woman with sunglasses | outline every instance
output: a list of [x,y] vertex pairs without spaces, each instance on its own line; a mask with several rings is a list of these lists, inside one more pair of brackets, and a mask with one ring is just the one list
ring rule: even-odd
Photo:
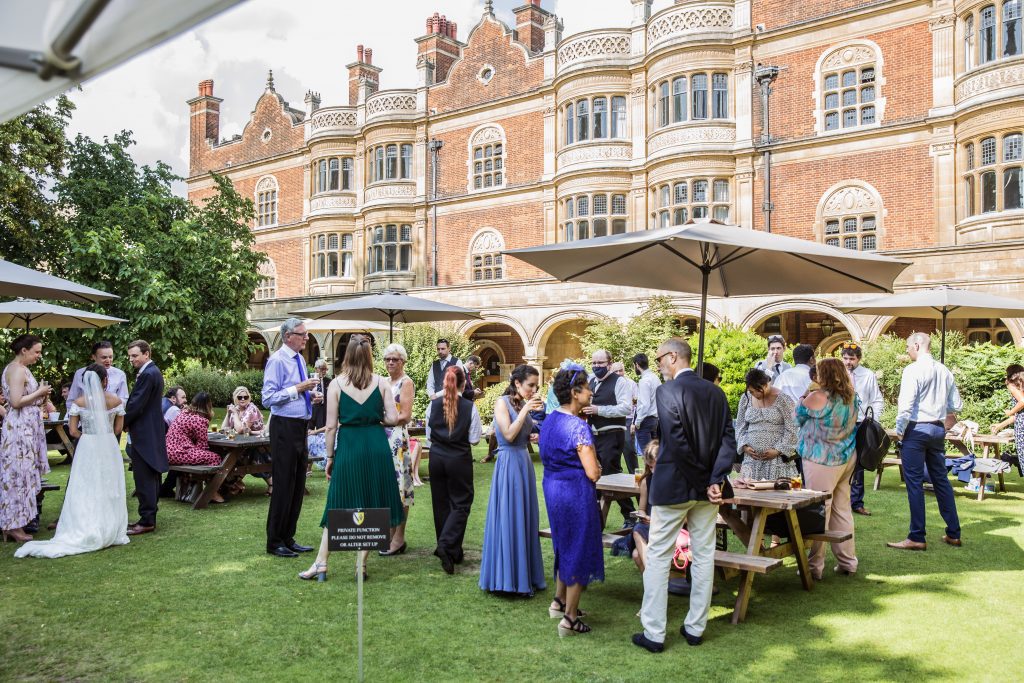
[[263,432],[264,426],[262,414],[251,400],[251,393],[245,386],[239,386],[233,392],[232,397],[233,403],[227,407],[227,412],[221,426],[222,431],[234,430],[237,434],[257,434]]
[[414,502],[414,484],[410,443],[407,425],[411,419],[416,386],[404,370],[409,355],[402,344],[392,343],[384,349],[385,365],[398,412],[398,420],[396,425],[386,429],[390,445],[399,491],[403,506],[403,522],[392,529],[391,545],[387,551],[379,551],[380,556],[389,556],[403,554],[407,549],[405,534],[409,511]]

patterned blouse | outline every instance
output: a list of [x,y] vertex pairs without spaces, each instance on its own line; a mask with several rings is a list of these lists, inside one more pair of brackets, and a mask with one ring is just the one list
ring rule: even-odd
[[839,398],[830,396],[826,405],[820,410],[810,410],[800,402],[797,407],[796,418],[799,428],[798,450],[803,459],[816,464],[828,466],[844,466],[855,451],[856,421],[860,400],[855,394],[853,404],[847,404]]

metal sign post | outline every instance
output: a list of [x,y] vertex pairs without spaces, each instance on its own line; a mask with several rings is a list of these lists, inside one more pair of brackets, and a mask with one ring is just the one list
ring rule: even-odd
[[333,551],[355,550],[357,554],[357,595],[358,679],[361,683],[364,679],[363,652],[363,573],[359,557],[360,551],[387,550],[390,544],[390,510],[386,508],[372,508],[370,509],[333,509],[328,511],[328,550]]

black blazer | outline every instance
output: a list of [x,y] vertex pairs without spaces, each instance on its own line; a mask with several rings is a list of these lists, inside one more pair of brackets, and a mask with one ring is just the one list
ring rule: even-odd
[[155,364],[150,364],[138,375],[125,407],[125,426],[129,433],[134,454],[159,473],[168,471],[166,448],[166,426],[163,419],[162,401],[165,390],[163,376]]
[[732,418],[725,394],[719,387],[699,377],[693,372],[684,372],[678,377],[661,385],[655,393],[661,437],[658,457],[650,485],[649,499],[653,505],[672,505],[697,500],[707,500],[707,488],[713,483],[722,483],[731,469],[736,451]]

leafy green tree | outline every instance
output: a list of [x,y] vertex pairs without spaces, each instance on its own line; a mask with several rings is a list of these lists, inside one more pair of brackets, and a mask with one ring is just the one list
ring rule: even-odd
[[80,135],[70,146],[66,175],[53,187],[56,200],[53,211],[63,217],[59,250],[47,264],[55,274],[116,294],[122,298],[94,305],[93,310],[128,319],[128,323],[97,331],[66,330],[45,332],[48,359],[65,375],[87,358],[89,345],[97,339],[111,339],[120,355],[130,340],[143,337],[153,345],[155,358],[160,364],[190,358],[208,365],[225,368],[243,366],[249,352],[246,312],[260,276],[257,269],[266,257],[253,249],[254,239],[248,227],[253,215],[252,201],[241,197],[226,178],[213,175],[217,193],[201,207],[171,192],[171,184],[178,179],[165,164],[137,167],[128,150],[133,143],[129,132],[98,142]]
[[[735,414],[740,398],[745,390],[745,375],[754,365],[766,355],[766,341],[762,336],[751,330],[744,330],[736,325],[727,323],[717,327],[708,327],[705,342],[705,360],[714,364],[720,369],[722,380],[721,386],[729,401],[731,409]],[[695,364],[697,350],[696,346],[698,339],[695,337],[690,340],[693,347],[694,359]]]
[[0,258],[31,267],[48,261],[59,242],[53,238],[62,218],[54,210],[47,189],[60,179],[65,166],[68,146],[65,132],[74,106],[65,96],[59,96],[53,108],[41,105],[22,115],[0,124],[0,248]]
[[668,338],[685,335],[687,331],[680,324],[677,313],[669,297],[663,296],[655,296],[646,301],[637,314],[623,324],[615,320],[601,320],[590,324],[582,335],[576,335],[579,340],[586,360],[598,349],[605,349],[611,353],[614,360],[623,362],[628,372],[632,373],[631,358],[638,353],[644,353],[651,357],[659,345]]

